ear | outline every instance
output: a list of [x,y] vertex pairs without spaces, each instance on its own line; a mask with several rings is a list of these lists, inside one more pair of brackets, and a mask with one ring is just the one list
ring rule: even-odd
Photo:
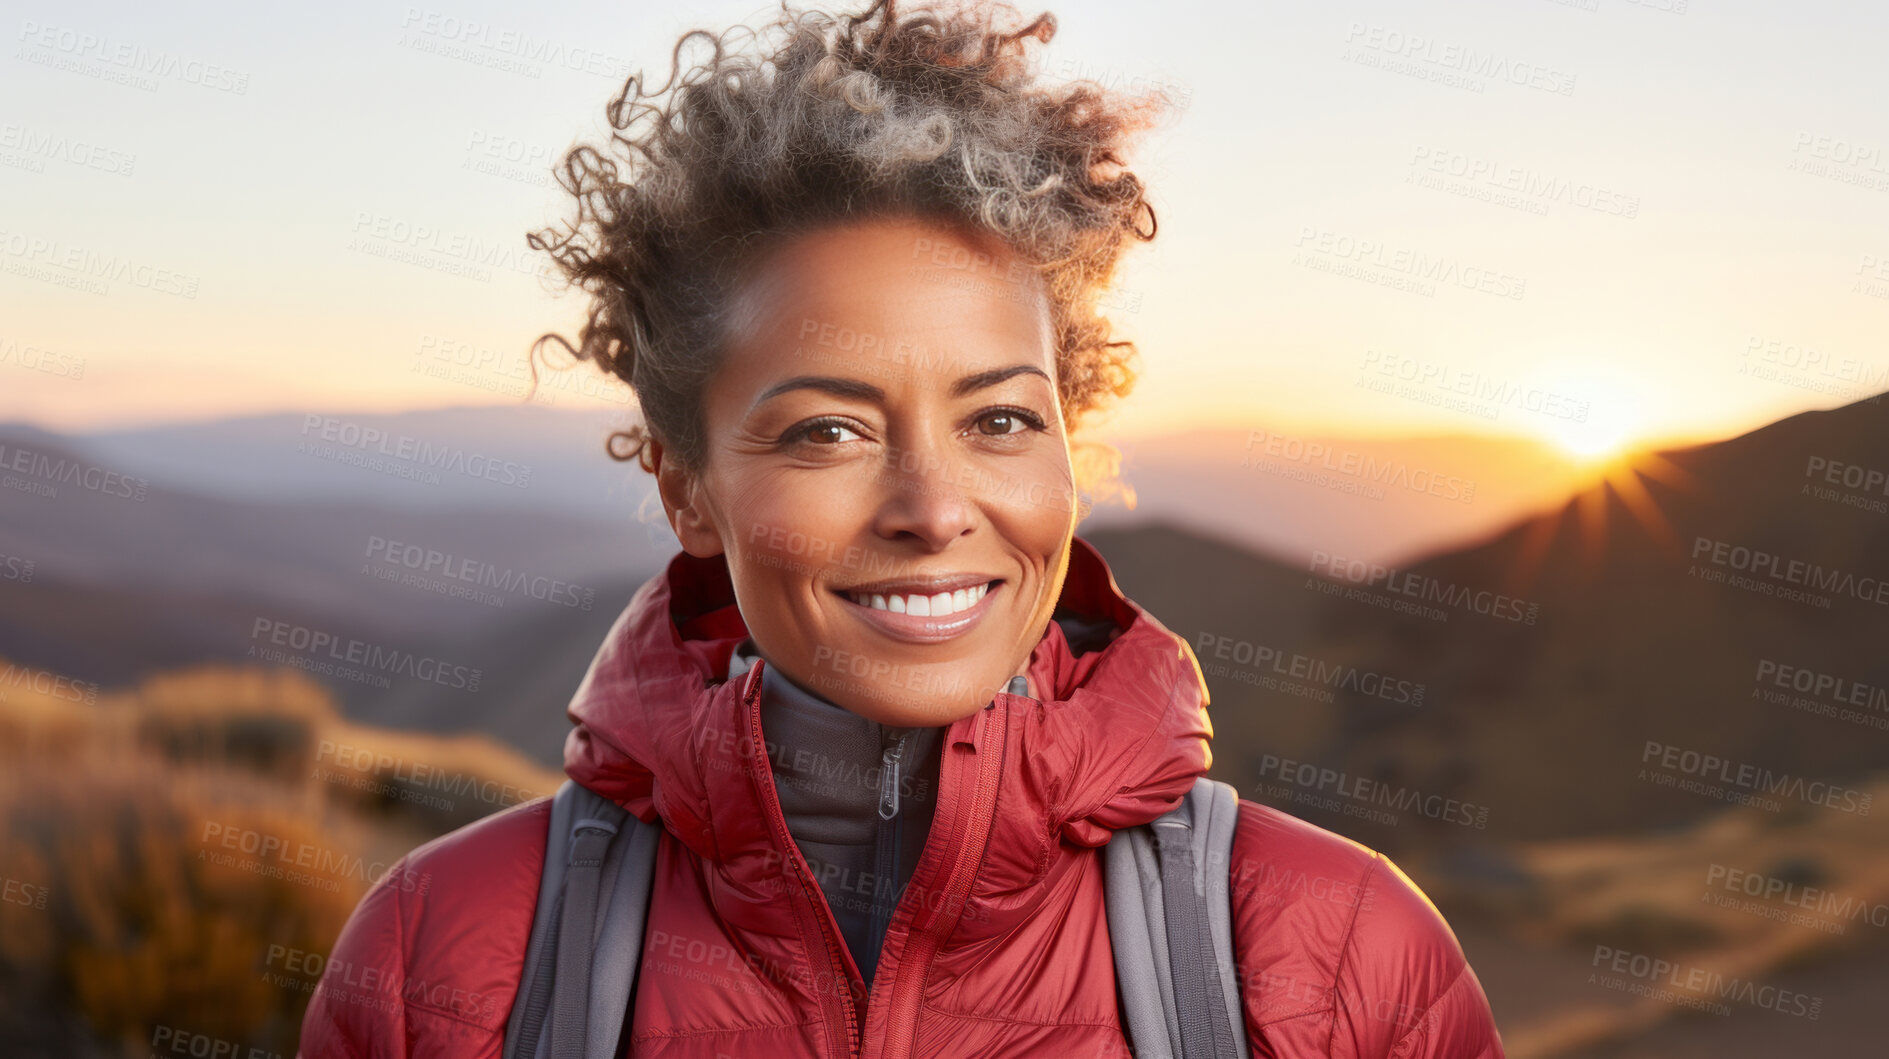
[[720,530],[706,504],[706,495],[700,477],[683,467],[681,461],[667,456],[660,442],[649,436],[644,443],[648,446],[666,518],[686,552],[702,559],[722,554],[724,550]]

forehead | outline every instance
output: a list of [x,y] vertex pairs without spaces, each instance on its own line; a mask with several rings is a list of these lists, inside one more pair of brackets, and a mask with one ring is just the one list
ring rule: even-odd
[[727,355],[719,375],[738,388],[763,386],[770,379],[793,374],[847,374],[871,379],[886,387],[903,384],[940,388],[964,374],[999,366],[1031,362],[1055,378],[1053,333],[1043,281],[1027,263],[996,239],[926,222],[900,219],[857,222],[798,235],[771,251],[756,266],[735,296]]

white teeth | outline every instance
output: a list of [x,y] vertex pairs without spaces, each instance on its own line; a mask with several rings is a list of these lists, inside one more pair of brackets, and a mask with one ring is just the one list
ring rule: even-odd
[[863,606],[920,616],[941,617],[969,609],[986,595],[989,587],[989,582],[975,587],[930,595],[917,594],[897,595],[849,593],[849,598]]

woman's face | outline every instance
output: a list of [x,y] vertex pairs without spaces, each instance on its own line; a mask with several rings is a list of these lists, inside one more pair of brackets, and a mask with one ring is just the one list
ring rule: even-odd
[[795,236],[761,260],[736,298],[732,342],[705,395],[705,465],[694,476],[656,451],[664,505],[686,551],[702,557],[725,553],[742,615],[763,658],[793,681],[860,715],[892,725],[943,725],[981,709],[1023,667],[1046,629],[1062,587],[1078,510],[1067,434],[1061,417],[1047,302],[1038,277],[1000,243],[919,220],[887,219],[851,223]]

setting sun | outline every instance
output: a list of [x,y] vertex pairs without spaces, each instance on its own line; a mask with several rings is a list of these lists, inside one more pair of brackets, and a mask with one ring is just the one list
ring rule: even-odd
[[1556,445],[1584,463],[1592,463],[1616,456],[1625,450],[1633,436],[1624,422],[1592,421],[1586,423],[1562,422],[1550,425],[1544,431],[1545,436]]
[[1644,440],[1646,422],[1638,399],[1627,387],[1599,385],[1590,380],[1563,378],[1542,388],[1565,397],[1559,403],[1549,406],[1558,410],[1559,414],[1539,414],[1532,425],[1540,435],[1587,466],[1619,456],[1635,442]]

